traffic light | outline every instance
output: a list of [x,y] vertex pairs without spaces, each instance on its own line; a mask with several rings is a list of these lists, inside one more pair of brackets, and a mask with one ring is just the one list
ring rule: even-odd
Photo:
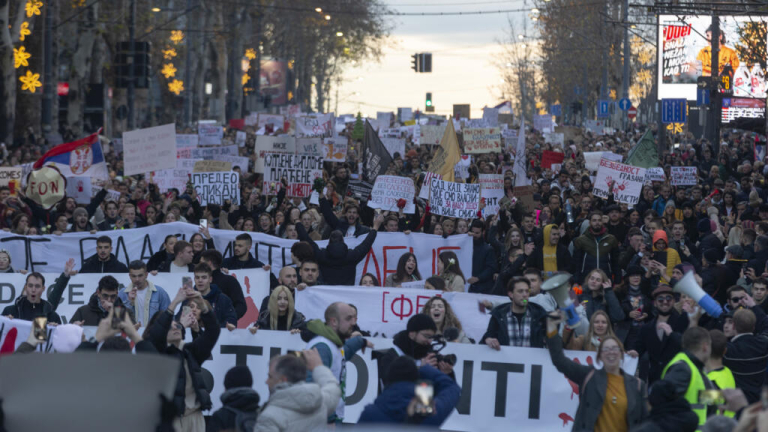
[[419,54],[415,54],[413,55],[412,56],[412,69],[417,73],[421,70],[419,70],[421,55]]
[[432,105],[432,94],[431,92],[427,92],[426,95],[426,101],[425,103],[427,107],[433,106]]
[[422,53],[421,56],[421,60],[420,67],[419,71],[422,72],[431,73],[432,69],[432,54],[430,53]]

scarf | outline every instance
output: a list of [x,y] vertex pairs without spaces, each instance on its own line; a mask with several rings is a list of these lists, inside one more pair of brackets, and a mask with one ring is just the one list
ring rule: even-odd
[[549,275],[553,274],[558,271],[557,260],[557,245],[550,245],[550,236],[553,229],[557,229],[557,225],[551,224],[546,226],[545,225],[543,236],[544,242],[543,251],[543,267],[545,278],[546,280]]

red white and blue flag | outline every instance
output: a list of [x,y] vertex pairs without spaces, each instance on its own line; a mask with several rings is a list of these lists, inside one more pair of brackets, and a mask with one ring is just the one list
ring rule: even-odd
[[38,160],[33,165],[34,170],[46,165],[52,165],[58,168],[61,173],[66,177],[87,177],[108,180],[108,171],[107,166],[99,138],[100,128],[97,132],[79,140],[59,145],[51,149],[47,152]]

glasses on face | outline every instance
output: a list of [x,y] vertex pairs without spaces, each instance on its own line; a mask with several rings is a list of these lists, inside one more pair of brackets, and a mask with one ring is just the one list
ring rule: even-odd
[[738,303],[745,297],[741,296],[739,297],[734,297],[729,300],[733,303]]
[[657,301],[662,302],[672,302],[674,299],[674,297],[670,295],[661,295],[663,296],[658,296],[656,297]]
[[606,347],[602,349],[602,352],[609,353],[617,353],[621,352],[620,348],[617,346],[613,347]]

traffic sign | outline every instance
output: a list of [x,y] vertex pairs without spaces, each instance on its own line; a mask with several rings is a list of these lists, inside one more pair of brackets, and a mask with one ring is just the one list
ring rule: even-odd
[[697,88],[697,106],[705,106],[710,104],[710,90],[707,88]]
[[600,118],[604,118],[609,117],[610,113],[610,109],[611,101],[609,100],[599,100],[598,103],[598,108],[597,117]]
[[637,113],[637,109],[634,107],[630,107],[627,111],[627,116],[629,119],[633,119],[636,117]]
[[619,102],[619,106],[621,110],[626,111],[632,106],[631,101],[627,98],[622,98]]
[[550,109],[550,114],[554,116],[560,116],[562,115],[562,111],[561,106],[560,104],[554,104],[556,105],[552,105]]
[[580,96],[581,96],[583,92],[583,88],[579,86],[575,86],[574,89],[574,91],[575,95]]
[[668,124],[669,123],[685,123],[687,120],[687,99],[662,99],[662,123]]

